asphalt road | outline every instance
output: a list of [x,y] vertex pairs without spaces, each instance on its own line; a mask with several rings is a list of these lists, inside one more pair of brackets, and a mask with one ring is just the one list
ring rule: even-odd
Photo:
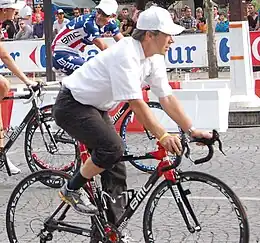
[[[194,166],[191,162],[184,160],[181,166],[182,170],[195,170],[209,173],[217,177],[222,180],[231,187],[240,198],[246,210],[249,219],[250,229],[250,242],[260,242],[260,152],[259,148],[260,140],[260,128],[249,128],[245,129],[231,129],[226,133],[221,134],[223,141],[226,157],[217,152],[211,161],[203,165]],[[204,225],[211,233],[200,238],[192,237],[186,237],[187,233],[173,200],[169,200],[170,196],[164,195],[158,205],[158,209],[155,210],[155,220],[153,224],[155,238],[160,236],[160,243],[164,242],[239,242],[232,234],[237,230],[238,221],[236,217],[221,194],[219,192],[210,190],[206,192],[203,187],[195,186],[193,199],[195,211],[202,220],[202,226]],[[25,190],[20,199],[16,213],[15,222],[19,236],[23,239],[19,243],[30,242],[39,242],[39,239],[29,240],[32,235],[36,235],[37,230],[47,212],[56,207],[59,200],[57,194],[58,190],[51,190],[40,184],[32,186],[30,190]],[[12,161],[22,169],[22,173],[16,176],[8,177],[4,172],[0,172],[0,242],[6,243],[9,242],[6,234],[5,219],[6,206],[11,193],[20,180],[30,173],[24,158],[23,145],[23,136],[17,140],[13,147],[9,152],[9,156]],[[144,202],[135,215],[130,221],[127,227],[127,231],[134,240],[129,242],[144,242],[143,238],[142,227],[143,212],[145,205]],[[144,184],[149,176],[138,171],[129,164],[128,166],[128,184],[130,188],[138,189]],[[90,242],[86,239],[63,233],[58,233],[52,242]],[[87,225],[87,219],[83,216],[70,212],[69,219],[74,222],[83,222]],[[137,150],[142,144],[138,135],[131,135],[130,138]],[[194,154],[198,156],[202,153],[201,148],[194,148]],[[214,238],[213,241],[208,240]]]

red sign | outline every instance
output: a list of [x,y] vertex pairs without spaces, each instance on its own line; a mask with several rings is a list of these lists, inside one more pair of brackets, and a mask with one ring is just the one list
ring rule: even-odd
[[260,66],[260,32],[250,32],[250,39],[252,55],[252,62],[253,66]]

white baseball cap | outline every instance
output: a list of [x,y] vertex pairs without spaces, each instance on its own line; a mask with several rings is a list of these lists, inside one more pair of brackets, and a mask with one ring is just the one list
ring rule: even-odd
[[101,0],[100,3],[94,8],[100,9],[107,15],[109,15],[116,14],[118,7],[117,1],[113,0]]
[[154,6],[153,6],[140,13],[139,18],[138,17],[136,28],[140,30],[157,30],[170,35],[176,35],[181,33],[184,29],[185,28],[181,26],[174,23],[169,12],[165,9],[160,7]]
[[64,13],[64,10],[63,9],[59,9],[58,8],[57,13]]
[[23,8],[26,4],[24,0],[0,0],[0,8],[7,8],[18,9],[18,10]]

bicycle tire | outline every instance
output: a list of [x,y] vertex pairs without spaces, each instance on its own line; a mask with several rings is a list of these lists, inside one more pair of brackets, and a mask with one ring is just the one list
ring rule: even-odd
[[[142,149],[146,147],[143,142],[144,138],[148,138],[148,142],[154,142],[151,144],[147,144],[152,148],[148,149],[144,149],[146,150],[139,153],[142,155],[146,154],[144,153],[146,152],[153,151],[156,147],[156,140],[154,136],[147,130],[144,127],[144,132],[142,133],[138,132],[134,134],[138,136],[136,140],[136,142],[133,140],[130,141],[134,141],[133,147],[135,148],[131,149],[130,150],[134,150],[137,145],[140,144],[142,145],[142,147],[136,149]],[[130,134],[127,130],[127,128],[131,123],[132,116],[133,112],[129,111],[125,116],[121,124],[120,129],[120,135],[122,138],[125,144],[126,149],[125,151],[125,155],[132,154],[136,152],[134,151],[129,152],[129,146],[130,147],[129,143],[126,138]],[[154,171],[155,170],[158,163],[157,161],[154,162],[150,165],[148,165],[148,160],[145,160],[145,162],[134,160],[129,160],[129,161],[134,167],[143,172],[150,173]],[[161,116],[161,114],[168,119],[170,119],[161,106],[160,103],[156,102],[147,102],[147,106],[148,105],[150,109],[159,109],[157,110],[159,111],[153,110],[157,112],[157,116]],[[142,143],[140,143],[141,139]],[[137,154],[139,154],[138,152],[137,150]]]
[[[33,153],[33,147],[32,143],[36,134],[36,130],[39,128],[39,124],[36,119],[32,119],[30,123],[27,125],[25,135],[24,146],[25,156],[29,169],[33,172],[43,169],[53,169],[60,170],[72,173],[75,166],[74,165],[78,162],[79,158],[79,153],[78,148],[75,141],[68,135],[66,136],[69,137],[62,140],[64,140],[63,144],[71,144],[71,147],[73,147],[74,153],[73,159],[67,162],[60,167],[54,165],[54,166],[50,164],[50,161],[44,161],[38,158],[37,154]],[[41,109],[45,111],[42,114],[43,117],[41,122],[46,127],[44,128],[48,127],[47,123],[50,122],[54,122],[54,119],[50,111],[52,107],[51,105],[43,108]],[[46,153],[49,155],[57,155],[57,153],[50,153],[48,150],[47,152],[44,143],[43,144]],[[68,148],[66,153],[71,151]],[[43,141],[43,137],[39,138]],[[64,131],[61,128],[60,131]],[[64,160],[62,160],[62,163],[64,163]],[[49,128],[50,130],[50,125]]]
[[[36,189],[39,191],[39,194],[43,193],[44,188],[38,189],[34,185],[38,182],[41,184],[51,184],[46,182],[48,180],[54,180],[56,183],[56,188],[60,188],[64,184],[65,180],[69,180],[71,177],[69,174],[62,171],[48,170],[42,170],[33,173],[23,179],[19,183],[14,189],[11,194],[7,205],[6,216],[6,226],[8,238],[11,243],[20,242],[27,242],[27,239],[19,239],[19,236],[16,235],[20,233],[23,237],[30,237],[24,235],[20,230],[21,227],[28,227],[28,234],[32,223],[31,220],[29,224],[25,221],[24,217],[25,215],[32,220],[32,214],[27,211],[23,214],[17,209],[17,205],[21,207],[21,210],[25,209],[19,205],[22,196],[27,189],[31,189],[32,187],[33,192],[29,195],[34,195]],[[23,215],[20,225],[18,219],[16,219],[16,214],[17,212]],[[23,203],[25,208],[32,201],[26,198],[29,202]],[[33,205],[32,212],[37,211],[36,209],[38,205]],[[18,233],[15,229],[16,227],[16,222],[19,228]],[[58,201],[59,199],[58,194],[55,192]],[[54,190],[51,187],[49,190]],[[39,243],[39,237],[37,241]],[[42,202],[40,202],[40,200],[38,204]],[[30,233],[34,233],[33,231]],[[30,188],[28,187],[33,186]]]
[[[160,212],[159,231],[153,230],[154,221],[152,220],[156,218],[155,210],[158,206],[160,199],[163,204],[163,200],[169,198],[165,196],[169,190],[169,186],[173,186],[173,182],[165,180],[158,185],[149,198],[143,216],[143,233],[145,242],[161,242],[159,243],[170,242],[168,238],[163,241],[163,237],[169,237],[175,242],[232,242],[249,243],[249,226],[247,216],[244,208],[241,202],[234,192],[223,182],[215,177],[201,172],[189,171],[191,172],[179,172],[177,184],[179,181],[182,187],[184,183],[200,182],[202,186],[208,184],[210,190],[207,189],[209,194],[205,198],[201,197],[191,196],[188,201],[200,202],[200,200],[211,200],[209,205],[204,203],[202,206],[202,212],[198,212],[200,206],[192,206],[195,214],[198,219],[203,225],[200,232],[195,232],[190,234],[177,206],[177,210],[170,210],[170,201],[166,203],[167,207],[164,206],[164,211]],[[213,227],[215,231],[218,230],[218,234],[216,234],[212,231],[208,233],[204,231],[207,221],[202,219],[204,214],[209,217],[209,221],[214,220],[217,215],[219,216],[222,224],[219,228],[215,222],[217,221],[209,222],[209,227]],[[221,214],[221,208],[216,207],[216,211],[212,210],[213,206],[212,206],[214,202],[223,203],[223,199],[226,199],[231,207],[229,208],[223,208],[225,215]],[[230,216],[232,211],[233,216],[237,216],[237,223],[230,224],[225,220],[224,216]],[[228,240],[224,240],[220,237],[227,237],[228,232],[236,233],[239,239],[233,238]],[[162,227],[167,225],[170,224],[165,235]],[[201,188],[199,187],[194,187],[194,191],[196,195],[196,190],[200,192]],[[166,223],[162,222],[164,221],[163,212],[166,212]],[[217,194],[216,189],[220,192],[221,197],[216,197]],[[176,203],[172,196],[171,201],[176,205]],[[189,241],[189,237],[193,237],[194,241]],[[172,214],[173,221],[169,222]],[[176,217],[181,217],[180,222]],[[156,240],[153,238],[157,237],[161,239]],[[213,197],[209,197],[211,192]],[[212,239],[216,236],[220,238]],[[214,188],[214,192],[210,191]],[[176,225],[174,229],[172,225]],[[189,190],[186,196],[189,194]],[[206,239],[202,237],[208,237]]]

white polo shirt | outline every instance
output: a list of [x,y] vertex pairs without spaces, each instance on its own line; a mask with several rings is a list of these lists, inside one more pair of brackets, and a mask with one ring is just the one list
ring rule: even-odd
[[130,37],[128,38],[124,38],[104,51],[100,52],[97,56],[91,59],[69,76],[63,79],[63,85],[70,90],[75,100],[83,104],[91,105],[101,110],[106,111],[114,107],[118,102],[131,100],[134,99],[143,99],[142,92],[142,86],[149,84],[153,92],[159,97],[164,97],[172,94],[172,90],[168,83],[165,63],[163,55],[155,55],[149,58],[145,58],[141,43]]

